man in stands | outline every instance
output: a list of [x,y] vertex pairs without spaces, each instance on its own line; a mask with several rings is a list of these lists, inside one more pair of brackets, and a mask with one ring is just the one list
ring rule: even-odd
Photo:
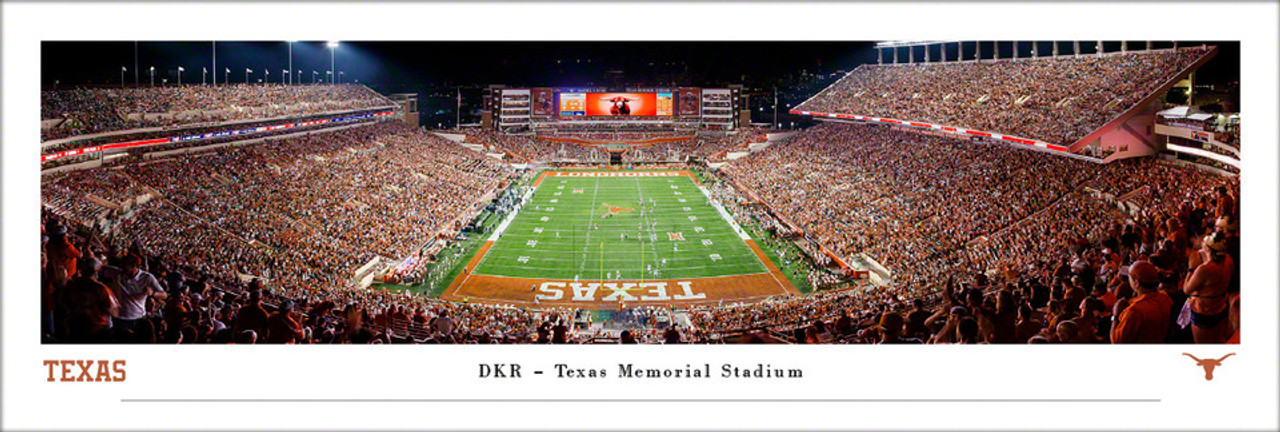
[[101,267],[101,262],[92,257],[80,259],[78,276],[70,282],[61,295],[60,303],[66,312],[66,342],[102,343],[109,341],[112,326],[111,317],[118,312],[119,305],[110,289],[98,280],[97,276]]
[[1142,343],[1151,344],[1164,342],[1171,321],[1170,310],[1172,302],[1166,294],[1159,290],[1159,277],[1155,266],[1146,261],[1137,261],[1129,267],[1130,284],[1138,296],[1133,299],[1123,299],[1116,303],[1117,322],[1112,330],[1111,339],[1113,344],[1130,343]]
[[243,306],[237,311],[233,328],[234,334],[240,334],[247,330],[251,330],[257,335],[261,335],[265,333],[266,325],[269,316],[266,310],[261,306],[261,283],[259,279],[255,279],[251,282],[248,297],[248,303]]
[[304,332],[302,326],[293,315],[294,304],[292,300],[287,300],[281,304],[278,311],[270,316],[267,321],[267,328],[266,343],[281,344],[286,344],[298,342],[304,340]]
[[557,315],[555,324],[552,328],[552,344],[563,344],[568,342],[568,333],[569,329],[566,323],[567,319],[562,316]]
[[677,326],[673,324],[666,329],[664,333],[664,343],[669,344],[678,344],[683,343],[682,335]]
[[454,328],[454,323],[453,319],[449,317],[448,311],[441,311],[440,313],[430,324],[434,334],[438,338],[446,338],[452,335]]
[[114,323],[115,327],[125,331],[131,330],[138,321],[144,319],[147,314],[147,300],[152,298],[163,301],[167,295],[157,280],[151,273],[141,270],[142,259],[137,255],[126,255],[122,261],[123,269],[109,266],[103,267],[103,276],[110,281],[115,296],[121,303]]
[[928,337],[928,330],[925,326],[925,321],[933,314],[925,309],[924,300],[917,298],[912,300],[913,310],[907,315],[905,333],[908,337],[912,337],[924,339]]
[[878,344],[919,344],[923,343],[921,340],[913,337],[902,337],[902,333],[904,325],[904,320],[901,315],[895,312],[890,312],[883,315],[880,320],[879,328],[881,337]]

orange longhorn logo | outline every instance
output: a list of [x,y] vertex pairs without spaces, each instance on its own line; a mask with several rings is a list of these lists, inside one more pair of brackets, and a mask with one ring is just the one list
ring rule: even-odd
[[1231,353],[1218,359],[1200,359],[1188,353],[1182,353],[1185,355],[1193,359],[1197,362],[1197,365],[1203,367],[1205,372],[1205,380],[1213,380],[1213,372],[1216,367],[1221,366],[1223,360],[1235,354],[1236,353]]
[[608,206],[609,214],[611,215],[624,212],[631,212],[636,210],[629,208],[621,208],[606,204],[604,205]]

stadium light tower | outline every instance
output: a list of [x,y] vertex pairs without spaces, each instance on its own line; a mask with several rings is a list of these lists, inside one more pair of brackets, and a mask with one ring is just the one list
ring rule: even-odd
[[133,86],[134,88],[138,87],[138,72],[140,72],[140,69],[138,69],[138,41],[133,41]]
[[202,67],[202,85],[206,85],[206,81],[208,69],[204,67]]
[[229,81],[229,74],[230,70],[229,68],[225,68],[224,75],[224,85],[226,84],[230,84]]
[[292,75],[288,69],[283,69],[282,72],[281,81],[282,79],[282,85],[286,84],[286,78],[288,78],[290,82],[291,82],[293,74]]
[[249,74],[253,72],[252,71],[250,68],[246,68],[245,71],[245,79],[244,81],[247,85],[250,81],[249,80]]
[[[327,41],[326,46],[330,49],[331,55],[331,67],[329,73],[331,75],[335,72],[335,63],[336,49],[339,45],[339,41]],[[332,85],[332,80],[330,82]]]
[[312,84],[315,84],[316,82],[316,78],[318,74],[318,72],[313,70],[312,80]]
[[156,69],[152,65],[149,69],[150,79],[150,83],[151,87],[154,87],[154,70]]
[[338,71],[338,78],[336,83],[339,84],[341,83],[342,76],[346,73],[343,71]]
[[181,85],[181,73],[186,70],[182,67],[180,65],[177,69],[178,74],[177,75],[177,83],[180,87]]
[[124,66],[122,66],[121,69],[121,78],[120,83],[121,81],[121,87],[124,88],[125,86],[125,81],[124,83],[125,77],[125,73],[128,69]]
[[773,127],[778,129],[779,125],[777,120],[778,108],[778,93],[777,88],[778,87],[774,86],[773,114]]
[[[295,40],[287,41],[288,51],[288,70],[292,70],[292,46]],[[289,84],[292,84],[292,79],[293,75],[289,73]],[[282,82],[283,85],[283,79]]]

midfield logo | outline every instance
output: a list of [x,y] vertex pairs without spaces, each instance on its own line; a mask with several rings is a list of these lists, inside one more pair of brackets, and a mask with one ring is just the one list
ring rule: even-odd
[[602,218],[611,216],[619,213],[628,212],[633,212],[636,210],[629,208],[622,208],[606,204],[602,204],[608,207],[608,213],[603,215],[602,214]]

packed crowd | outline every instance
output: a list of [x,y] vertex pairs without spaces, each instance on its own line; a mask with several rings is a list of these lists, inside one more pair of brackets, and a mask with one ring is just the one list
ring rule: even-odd
[[716,161],[724,160],[726,153],[732,151],[745,151],[747,146],[752,143],[764,142],[766,138],[765,134],[757,129],[743,129],[733,134],[700,134],[692,138],[676,141],[655,143],[651,145],[630,147],[623,157],[623,162],[683,162],[687,156],[706,158]]
[[942,270],[935,262],[979,236],[997,231],[1050,204],[1085,179],[1085,162],[1007,147],[875,127],[823,124],[732,165],[729,172],[742,186],[757,193],[761,199],[805,229],[809,235],[843,257],[863,252],[898,273],[907,286],[917,286],[918,278],[935,280]]
[[596,147],[590,147],[572,143],[553,142],[530,135],[521,135],[469,130],[465,142],[480,144],[492,151],[505,151],[513,155],[514,160],[521,162],[541,162],[557,160],[573,160],[583,162],[603,162],[608,161],[608,155],[606,150]]
[[[272,119],[255,121],[251,120],[202,126],[192,125],[177,130],[170,128],[157,129],[153,128],[135,132],[131,132],[86,138],[77,138],[45,142],[41,144],[41,155],[48,154],[75,148],[81,148],[95,145],[137,141],[181,135],[193,135],[252,129],[259,127],[296,123],[327,118],[343,117],[331,115],[316,115],[310,116],[293,117],[287,120]],[[363,112],[373,112],[373,110]]]
[[[1228,320],[1239,297],[1239,185],[1235,180],[1145,158],[1099,167],[1033,152],[865,126],[823,125],[733,166],[730,173],[804,227],[807,233],[844,254],[858,251],[873,256],[893,271],[893,284],[807,297],[776,298],[762,305],[696,310],[691,315],[700,328],[795,330],[795,341],[979,343],[1074,342],[1182,342],[1219,343],[1238,336],[1238,321]],[[1107,195],[1104,199],[1085,193],[1087,187]],[[998,161],[1000,171],[985,169]]]
[[[256,132],[220,136],[202,139],[185,139],[164,143],[150,144],[122,149],[127,156],[137,157],[143,154],[156,152],[208,146],[255,139],[296,134],[335,127],[335,123],[320,123],[303,126],[295,122],[295,126],[288,128],[280,128]],[[174,137],[174,132],[139,134],[132,138],[116,139],[93,139],[81,141],[72,141],[42,148],[42,154],[51,154],[61,150],[53,149],[85,148],[98,144],[125,142],[149,139]],[[41,162],[41,170],[72,164],[96,160],[104,157],[100,152],[86,152],[76,155],[65,156]],[[237,125],[202,128],[181,132],[185,134],[205,134],[250,129],[258,126]],[[377,121],[373,119],[362,119],[341,123],[340,127],[350,125],[368,124]],[[104,164],[119,164],[119,160],[105,159]],[[122,150],[108,150],[109,155]],[[270,124],[281,124],[277,121]]]
[[306,115],[393,105],[391,101],[361,85],[319,85],[305,86],[235,84],[222,86],[191,85],[138,88],[84,88],[44,91],[41,95],[41,119],[67,119],[54,128],[42,130],[42,141],[79,135],[148,127],[166,127],[210,122]]
[[[146,186],[164,198],[120,216],[117,227],[102,240],[120,247],[131,246],[190,265],[225,282],[241,276],[259,277],[288,290],[322,291],[346,285],[356,269],[377,256],[397,259],[408,256],[438,232],[456,230],[464,222],[457,219],[475,206],[483,194],[496,188],[510,173],[510,168],[430,134],[424,134],[397,122],[379,124],[284,139],[260,145],[230,149],[106,170],[79,172],[52,180],[45,186],[46,202],[58,209],[93,195],[115,201],[111,191],[127,191]],[[71,218],[84,219],[82,211],[67,214]]]
[[866,115],[927,122],[1000,133],[1069,146],[1133,106],[1209,52],[1210,48],[1195,47],[1176,50],[1131,52],[1097,56],[1070,57],[1066,56],[984,62],[873,65],[862,66],[795,109],[806,111]]
[[[1239,339],[1239,183],[1150,159],[1101,166],[1014,148],[865,126],[822,125],[733,164],[726,174],[803,228],[808,236],[842,254],[867,253],[894,271],[892,285],[865,284],[806,296],[782,296],[751,304],[700,306],[683,312],[694,328],[628,331],[621,343],[724,342],[723,335],[749,333],[749,341],[780,340],[797,343],[1220,343]],[[43,323],[46,341],[176,343],[578,343],[610,338],[600,332],[575,328],[576,310],[521,308],[438,301],[391,291],[352,289],[341,278],[369,254],[401,254],[423,234],[398,225],[438,226],[510,173],[499,164],[446,141],[396,125],[387,124],[89,174],[52,179],[47,185],[42,248]],[[131,210],[109,233],[86,230],[62,204],[91,193],[111,202],[146,190],[153,187],[163,199]],[[737,211],[752,211],[741,197],[724,191],[714,195]]]
[[743,128],[734,133],[710,133],[683,135],[668,133],[642,132],[625,133],[611,132],[600,132],[584,134],[568,134],[550,133],[535,135],[510,134],[471,130],[463,131],[467,136],[466,142],[484,145],[488,151],[505,151],[513,155],[515,160],[523,162],[577,161],[582,162],[608,162],[608,151],[597,145],[558,141],[553,138],[571,138],[615,141],[642,140],[670,137],[680,137],[687,138],[676,141],[667,141],[630,147],[624,152],[622,160],[629,163],[652,162],[683,162],[687,156],[704,157],[722,161],[728,151],[743,149],[749,144],[766,141],[766,133],[760,128]]
[[1238,124],[1229,124],[1224,126],[1221,132],[1216,133],[1215,138],[1218,141],[1239,149],[1240,147],[1240,125]]
[[539,132],[537,136],[545,138],[564,138],[603,142],[634,142],[665,138],[669,138],[677,136],[669,132],[569,132],[561,133]]
[[[287,289],[263,279],[216,281],[201,269],[185,265],[181,258],[147,253],[139,247],[120,247],[103,241],[92,234],[78,232],[47,211],[43,219],[42,340],[59,343],[212,343],[235,344],[287,343],[294,344],[466,343],[537,342],[539,324],[545,322],[557,326],[568,322],[568,310],[527,311],[515,308],[437,301],[379,290],[332,289],[309,291]],[[564,329],[556,331],[562,342],[574,336],[574,332]]]

